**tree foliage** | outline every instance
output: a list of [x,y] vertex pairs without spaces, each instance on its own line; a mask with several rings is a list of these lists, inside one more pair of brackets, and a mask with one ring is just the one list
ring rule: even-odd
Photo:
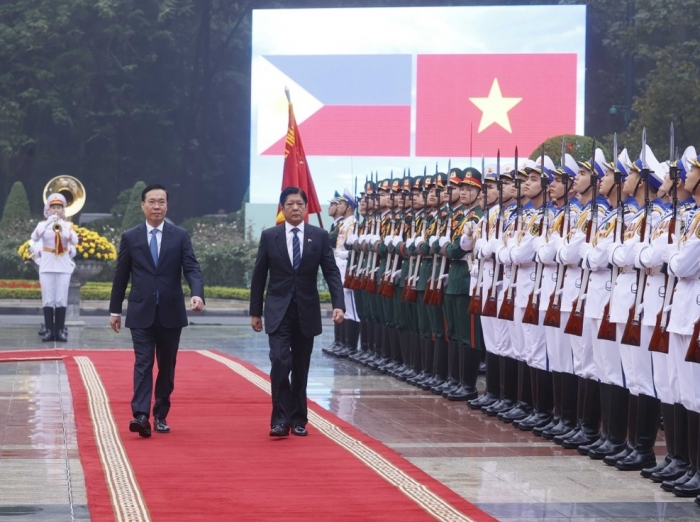
[[16,223],[21,222],[28,221],[31,216],[26,192],[22,183],[18,181],[14,183],[11,190],[4,208],[0,222],[0,231],[16,225]]
[[146,188],[146,184],[142,181],[138,181],[133,187],[129,201],[122,223],[122,230],[127,230],[135,226],[144,221],[144,215],[141,206],[141,197],[142,191]]

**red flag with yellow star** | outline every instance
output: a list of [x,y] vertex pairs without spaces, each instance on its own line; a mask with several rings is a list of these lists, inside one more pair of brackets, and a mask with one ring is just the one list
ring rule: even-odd
[[524,54],[434,54],[417,56],[416,133],[415,150],[416,156],[467,156],[473,143],[472,156],[494,156],[496,150],[513,150],[517,144],[521,150],[531,151],[546,138],[562,134],[576,134],[576,117],[577,55],[572,53]]
[[[308,201],[305,220],[308,221],[309,214],[319,214],[319,222],[320,220],[321,206],[317,196],[309,168],[294,114],[293,107],[290,99],[288,106],[289,106],[289,117],[288,130],[285,145],[285,157],[281,190],[291,186],[295,186],[301,188],[306,193]],[[278,206],[277,225],[285,221],[281,211],[281,206]],[[289,99],[289,93],[287,92],[288,101]]]

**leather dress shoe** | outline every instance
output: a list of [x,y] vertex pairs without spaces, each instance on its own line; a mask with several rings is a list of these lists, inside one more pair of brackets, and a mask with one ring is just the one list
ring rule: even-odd
[[269,435],[271,437],[285,437],[289,435],[289,427],[283,424],[277,424],[272,426]]
[[640,451],[634,450],[631,454],[624,458],[619,460],[615,463],[615,467],[619,470],[624,471],[640,471],[645,468],[656,465],[656,459],[653,450],[645,451]]
[[700,472],[696,471],[694,475],[688,481],[683,484],[675,486],[673,492],[676,496],[683,497],[695,497],[700,494]]
[[481,410],[482,408],[486,408],[496,403],[499,399],[496,395],[491,393],[487,391],[476,399],[468,401],[469,408],[477,410]]
[[158,417],[154,418],[154,423],[155,431],[159,433],[168,433],[170,432],[170,428],[165,419],[157,418]]
[[607,456],[603,458],[603,462],[607,465],[611,466],[615,466],[617,462],[625,458],[634,452],[634,450],[629,443],[617,454]]
[[596,441],[599,437],[599,433],[595,432],[592,430],[588,431],[582,428],[577,434],[573,436],[562,441],[562,447],[569,449],[577,449],[579,446],[591,444]]
[[627,447],[627,442],[615,443],[609,439],[599,446],[595,448],[590,449],[587,455],[594,460],[603,460],[605,457],[618,454],[621,451]]
[[291,433],[296,436],[306,436],[309,434],[308,433],[305,427],[301,425],[295,425],[292,429]]
[[698,495],[695,500],[694,502],[698,505],[700,506],[700,495]]
[[650,477],[653,482],[658,483],[669,480],[674,480],[686,474],[690,468],[690,464],[682,459],[672,458],[668,464],[662,469],[651,474]]
[[138,432],[140,436],[146,438],[151,436],[151,426],[147,416],[143,414],[138,414],[130,421],[129,428],[129,432]]
[[646,468],[641,470],[640,475],[645,478],[651,478],[653,474],[658,473],[664,469],[670,464],[673,459],[670,454],[667,454],[664,459],[655,466]]
[[686,474],[675,480],[662,482],[660,487],[665,491],[670,492],[674,491],[675,487],[684,484],[692,479],[695,473],[690,469]]

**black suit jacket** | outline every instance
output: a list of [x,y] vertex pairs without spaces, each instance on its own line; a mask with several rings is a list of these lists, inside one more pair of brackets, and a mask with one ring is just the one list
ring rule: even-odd
[[[251,282],[251,291],[249,315],[262,317],[264,308],[265,333],[272,334],[277,330],[291,301],[292,295],[296,295],[301,332],[308,337],[316,336],[322,333],[319,295],[317,285],[317,274],[320,266],[329,288],[333,308],[345,310],[343,290],[340,275],[330,245],[328,233],[322,229],[308,224],[304,224],[304,241],[299,269],[294,272],[287,248],[285,228],[284,224],[266,229],[262,232],[257,256]],[[263,295],[269,271],[269,282],[263,308]]]
[[196,259],[188,233],[184,229],[165,222],[164,224],[157,268],[153,262],[148,243],[146,222],[124,232],[121,239],[110,300],[110,313],[121,313],[123,301],[129,279],[131,279],[131,288],[128,298],[128,306],[125,324],[126,328],[148,328],[154,323],[156,307],[156,293],[158,297],[159,318],[162,325],[167,328],[186,327],[188,323],[181,282],[183,273],[188,282],[192,296],[204,297],[204,287],[200,267]]

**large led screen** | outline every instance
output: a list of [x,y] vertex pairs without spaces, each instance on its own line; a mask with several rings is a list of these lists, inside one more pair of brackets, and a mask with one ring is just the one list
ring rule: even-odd
[[483,157],[491,163],[500,149],[502,158],[512,157],[517,145],[521,157],[529,155],[538,144],[552,135],[583,133],[585,60],[585,6],[530,6],[253,10],[250,203],[276,203],[281,185],[288,114],[285,86],[289,91],[318,196],[322,201],[346,187],[352,191],[355,176],[362,182],[370,172],[378,172],[380,177],[401,176],[406,168],[413,174],[446,169],[449,161],[458,167],[480,166]]

